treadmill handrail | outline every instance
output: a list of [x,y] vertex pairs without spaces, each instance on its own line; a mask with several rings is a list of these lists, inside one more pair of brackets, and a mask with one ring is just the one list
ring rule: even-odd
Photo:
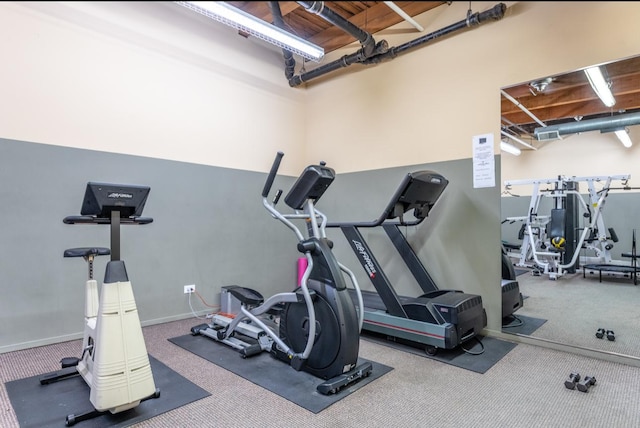
[[389,221],[383,216],[377,219],[370,222],[351,222],[331,223],[327,223],[326,227],[358,227],[368,228],[375,227],[379,226],[383,224],[395,224],[403,226],[412,226],[420,224],[425,218],[417,219],[413,220],[409,222],[393,221]]
[[413,177],[412,173],[407,173],[403,180],[394,193],[392,197],[380,216],[375,220],[367,222],[339,222],[327,223],[325,227],[357,227],[370,228],[379,226],[385,222],[393,224],[412,226],[420,224],[425,218],[417,218],[414,220],[408,222],[402,221],[387,221],[391,220],[389,217],[404,192],[405,192],[407,185]]

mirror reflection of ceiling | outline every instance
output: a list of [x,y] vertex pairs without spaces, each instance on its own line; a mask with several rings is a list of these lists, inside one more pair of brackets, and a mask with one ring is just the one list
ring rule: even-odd
[[[601,68],[615,98],[615,105],[608,107],[603,103],[592,88],[583,70],[542,78],[503,89],[501,99],[501,131],[517,137],[536,148],[546,143],[537,138],[535,130],[540,128],[595,119],[626,117],[630,114],[640,112],[640,56],[601,65]],[[518,147],[527,151],[527,147]]]

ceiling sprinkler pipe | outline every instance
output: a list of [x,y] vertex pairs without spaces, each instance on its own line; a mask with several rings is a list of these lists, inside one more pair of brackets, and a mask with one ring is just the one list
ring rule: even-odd
[[324,2],[318,2],[298,1],[297,3],[303,6],[309,12],[318,15],[328,22],[340,28],[361,42],[361,44],[370,43],[369,38],[371,38],[370,34],[350,22],[329,8],[324,6]]
[[[504,3],[500,3],[484,12],[467,15],[466,19],[437,31],[426,35],[397,47],[388,48],[386,40],[379,43],[374,47],[364,48],[353,54],[344,56],[337,60],[300,75],[296,75],[289,79],[289,85],[293,87],[336,70],[350,65],[356,62],[367,65],[381,62],[386,59],[393,59],[398,55],[448,34],[467,28],[472,28],[487,21],[503,19],[507,7]],[[336,14],[328,8],[323,7],[320,16],[351,34],[363,43],[367,38],[364,34],[368,34]],[[309,10],[318,8],[315,4],[324,2],[296,2]],[[329,19],[329,15],[337,17],[335,22]],[[361,32],[360,37],[350,32]],[[368,48],[373,50],[367,52]],[[364,60],[362,54],[364,51]]]
[[388,45],[386,41],[376,43],[374,37],[369,33],[359,28],[330,9],[324,6],[324,2],[302,2],[296,2],[303,6],[308,11],[318,15],[330,23],[340,28],[360,41],[362,48],[352,54],[346,55],[332,62],[323,65],[303,74],[294,76],[288,78],[290,87],[295,87],[303,83],[312,79],[358,62],[363,62],[370,56],[386,51]]
[[[300,75],[296,75],[289,79],[289,85],[292,87],[298,86],[302,83],[329,73],[338,69],[347,67],[358,62],[362,62],[364,57],[361,49],[356,52],[342,57],[337,60],[331,62],[320,66]],[[385,52],[389,46],[385,39],[376,44],[373,53],[381,52]]]
[[[292,53],[286,49],[282,49],[285,63],[285,76],[288,80],[294,75],[295,71],[295,60]],[[270,1],[269,4],[272,15],[273,15],[274,25],[280,28],[285,29],[284,21],[282,16],[280,7],[279,6],[279,2],[275,1]]]

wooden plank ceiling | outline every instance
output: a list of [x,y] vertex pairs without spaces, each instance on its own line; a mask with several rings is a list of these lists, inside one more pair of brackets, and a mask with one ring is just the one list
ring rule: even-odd
[[[353,43],[356,39],[317,15],[308,11],[296,2],[285,1],[279,3],[285,26],[287,30],[304,39],[324,48],[325,54]],[[383,2],[369,1],[362,2],[342,1],[333,2],[327,1],[323,5],[358,27],[372,34],[376,33],[404,21],[404,19]],[[227,3],[269,23],[274,23],[269,3],[264,1],[231,1]],[[394,3],[408,15],[413,17],[446,3],[441,1],[401,1]]]

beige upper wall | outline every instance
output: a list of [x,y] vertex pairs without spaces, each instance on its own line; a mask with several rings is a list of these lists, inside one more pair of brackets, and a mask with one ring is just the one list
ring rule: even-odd
[[[536,151],[524,150],[520,156],[513,156],[505,153],[502,157],[502,186],[505,181],[540,179],[553,179],[559,175],[568,176],[613,176],[630,175],[629,186],[634,187],[640,187],[640,167],[638,160],[640,153],[640,126],[629,127],[631,137],[635,144],[630,148],[625,148],[612,133],[601,134],[598,130],[579,134],[565,135],[562,140],[547,142]],[[532,195],[533,185],[513,185],[510,192],[517,195]],[[621,182],[617,180],[611,184],[615,187],[620,187]]]
[[[356,66],[332,78],[311,83],[307,89],[289,87],[284,76],[281,53],[238,36],[234,30],[208,20],[170,2],[0,2],[0,52],[4,58],[0,83],[0,137],[266,172],[277,149],[288,153],[281,172],[296,176],[302,166],[323,158],[340,173],[471,157],[473,135],[499,132],[499,87],[640,53],[638,22],[640,2],[509,2],[505,18],[425,45],[388,62],[374,66]],[[469,2],[454,2],[418,17],[427,34],[465,19]],[[375,37],[396,46],[420,36],[415,33],[389,31]],[[499,3],[471,2],[472,12],[485,11]],[[353,52],[346,48],[325,60]],[[406,23],[395,28],[411,28]]]
[[0,137],[19,140],[251,170],[268,171],[278,149],[287,153],[287,162],[283,162],[282,172],[297,175],[303,154],[305,123],[305,92],[291,89],[284,78],[281,54],[241,37],[232,29],[209,20],[171,2],[2,2],[0,6],[0,53],[3,59],[0,83]]
[[[498,150],[500,123],[500,88],[533,79],[640,53],[640,32],[637,22],[640,17],[640,2],[506,2],[508,8],[502,20],[485,24],[447,38],[430,42],[389,62],[363,68],[358,71],[309,85],[307,103],[310,120],[307,129],[308,155],[311,159],[326,158],[339,171],[355,171],[472,157],[472,136],[493,132]],[[442,29],[465,18],[469,2],[454,2],[449,6],[444,6],[416,18],[427,34]],[[376,40],[387,39],[392,47],[420,37],[418,33],[388,34],[376,35]],[[485,11],[499,3],[471,2],[473,12]],[[400,24],[394,28],[412,28],[407,24]],[[510,162],[506,153],[502,162]]]

